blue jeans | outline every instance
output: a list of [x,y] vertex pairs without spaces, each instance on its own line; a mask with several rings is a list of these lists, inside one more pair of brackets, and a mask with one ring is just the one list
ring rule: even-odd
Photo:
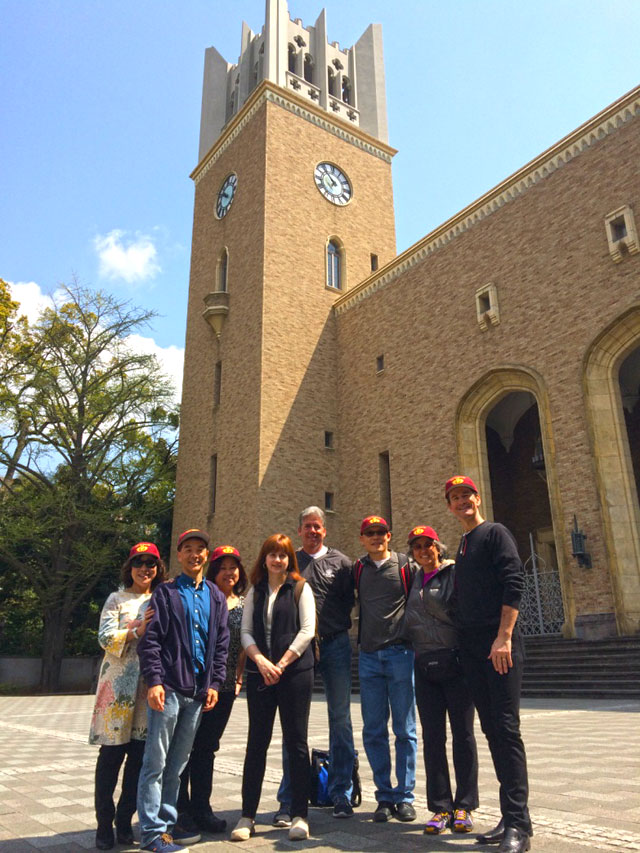
[[[413,802],[414,795],[417,746],[414,685],[414,652],[403,645],[393,645],[374,652],[359,652],[359,670],[363,727],[363,742],[376,787],[376,801],[381,802]],[[391,785],[391,761],[388,726],[390,710],[395,741],[395,765],[397,785],[394,789]]]
[[[351,689],[351,659],[352,655],[348,632],[345,631],[320,644],[320,659],[318,667],[322,677],[327,701],[329,724],[329,746],[330,758],[328,788],[329,796],[333,802],[342,797],[350,798],[352,791],[352,783],[354,756],[354,744],[350,711]],[[288,767],[288,758],[286,747],[283,742],[283,775],[278,792],[278,800],[285,809],[290,807],[292,795]]]
[[202,700],[187,697],[166,688],[164,712],[148,709],[148,731],[142,769],[139,777],[137,804],[141,836],[140,845],[144,847],[169,830],[177,821],[177,803],[180,784],[180,775],[188,761],[202,712]]

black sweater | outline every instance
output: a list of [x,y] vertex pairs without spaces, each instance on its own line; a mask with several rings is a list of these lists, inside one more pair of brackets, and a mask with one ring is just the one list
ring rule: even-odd
[[500,524],[484,521],[470,532],[463,535],[455,560],[456,582],[456,618],[461,628],[496,627],[500,624],[502,605],[519,609],[524,587],[524,572],[515,540],[507,528]]

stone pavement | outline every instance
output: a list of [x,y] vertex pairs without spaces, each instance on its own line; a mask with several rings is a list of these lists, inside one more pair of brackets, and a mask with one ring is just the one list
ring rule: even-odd
[[[523,702],[523,731],[529,759],[532,814],[535,832],[531,848],[538,853],[580,853],[587,850],[640,851],[640,703],[621,700],[530,700]],[[86,743],[93,696],[56,696],[52,697],[0,697],[0,853],[75,853],[93,849],[95,822],[93,810],[93,774],[97,750]],[[279,775],[281,737],[277,724],[270,752],[256,836],[244,844],[231,844],[226,836],[203,836],[203,842],[190,848],[199,853],[225,853],[256,847],[263,853],[301,849],[378,852],[419,850],[447,853],[497,850],[474,845],[474,835],[430,837],[421,832],[427,818],[424,769],[419,761],[417,796],[418,821],[414,824],[374,824],[370,819],[375,806],[371,775],[362,749],[360,708],[357,699],[351,704],[357,743],[360,752],[364,802],[353,819],[336,821],[328,810],[310,810],[311,839],[306,842],[289,842],[286,831],[270,827]],[[214,781],[214,808],[232,827],[239,816],[241,775],[246,736],[246,706],[243,696],[237,702],[217,760]],[[498,821],[497,791],[484,738],[478,729],[481,768],[480,783],[482,806],[474,815],[477,830],[487,829]],[[328,740],[325,705],[320,697],[313,697],[309,745],[326,748]]]

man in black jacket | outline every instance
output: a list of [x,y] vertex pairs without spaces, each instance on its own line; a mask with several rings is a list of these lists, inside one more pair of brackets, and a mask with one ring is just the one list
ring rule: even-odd
[[[300,572],[310,585],[315,597],[319,643],[319,669],[322,676],[328,708],[330,761],[329,766],[328,793],[334,805],[333,816],[337,818],[349,818],[354,814],[350,802],[354,757],[354,747],[350,708],[351,680],[351,648],[348,632],[351,625],[351,613],[354,603],[354,590],[351,560],[339,551],[324,544],[326,533],[324,511],[316,506],[310,506],[303,510],[299,517],[298,531],[302,544],[296,555]],[[287,769],[289,764],[283,760],[284,774],[278,794],[280,808],[274,819],[274,825],[287,826],[291,793]]]
[[499,853],[522,853],[530,849],[531,823],[528,808],[528,782],[525,749],[520,732],[519,710],[523,663],[523,644],[517,621],[524,584],[524,571],[513,536],[503,525],[485,521],[479,510],[481,499],[473,480],[460,474],[449,479],[445,486],[445,496],[449,509],[462,525],[463,535],[456,557],[457,619],[460,631],[460,652],[462,665],[488,742],[500,788],[501,821],[493,831],[477,837],[479,843],[500,843]]

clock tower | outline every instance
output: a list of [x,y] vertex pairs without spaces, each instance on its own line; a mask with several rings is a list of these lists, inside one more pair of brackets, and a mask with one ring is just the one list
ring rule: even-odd
[[325,11],[309,28],[289,16],[286,0],[267,0],[265,27],[256,35],[243,23],[241,53],[237,65],[228,64],[213,47],[206,50],[199,162],[192,175],[196,188],[174,528],[174,539],[187,526],[208,529],[215,544],[236,544],[249,566],[261,541],[275,531],[295,535],[298,511],[312,503],[328,509],[327,526],[334,543],[341,506],[341,443],[337,393],[341,377],[333,301],[396,256],[391,175],[392,148],[388,145],[381,28],[372,24],[353,47],[346,49],[328,40]]

